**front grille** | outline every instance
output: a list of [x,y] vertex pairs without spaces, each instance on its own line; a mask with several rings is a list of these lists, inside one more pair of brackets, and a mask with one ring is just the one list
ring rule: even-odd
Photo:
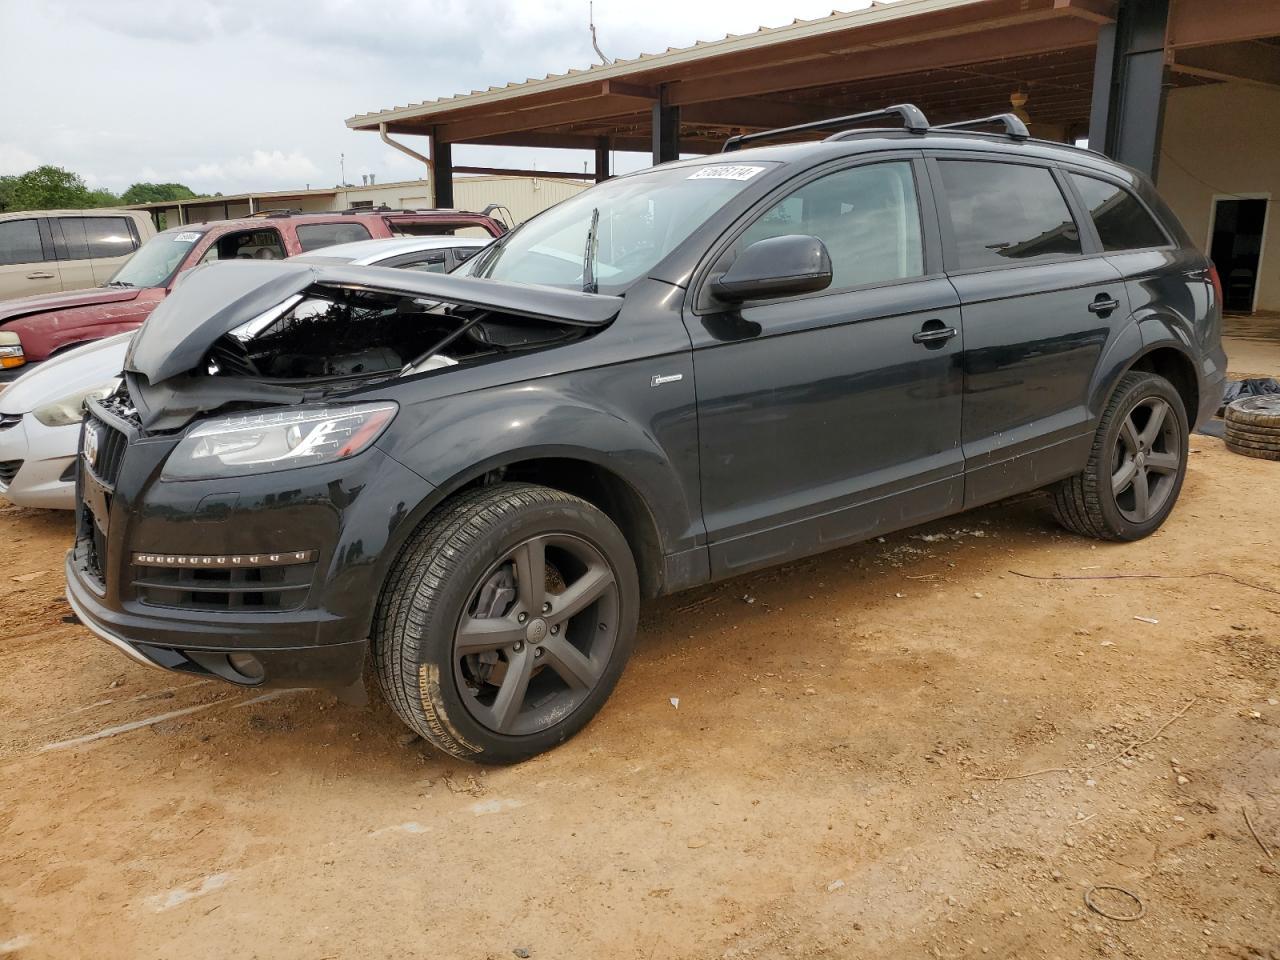
[[118,479],[121,465],[128,443],[128,436],[103,420],[91,414],[86,419],[85,431],[96,430],[98,434],[98,448],[94,463],[90,468],[98,479],[109,488],[113,490]]
[[0,483],[6,487],[12,483],[23,464],[24,460],[12,460],[10,461],[0,461]]
[[0,414],[0,432],[15,426],[22,421],[22,414]]
[[299,608],[304,601],[316,568],[315,561],[281,566],[240,566],[228,569],[134,565],[133,585],[139,600],[150,605],[187,609],[217,611],[240,610],[287,610]]

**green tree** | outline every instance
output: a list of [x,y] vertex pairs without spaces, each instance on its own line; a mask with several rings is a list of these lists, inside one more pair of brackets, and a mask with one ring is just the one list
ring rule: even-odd
[[0,177],[0,210],[8,211],[98,207],[118,204],[120,200],[107,190],[90,190],[79,175],[59,167],[45,165],[17,176]]
[[198,195],[188,187],[179,183],[158,183],[140,182],[132,185],[121,195],[121,203],[132,204],[194,199]]

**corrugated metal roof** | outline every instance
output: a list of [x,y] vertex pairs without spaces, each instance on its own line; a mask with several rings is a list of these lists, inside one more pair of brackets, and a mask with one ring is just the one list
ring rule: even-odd
[[610,65],[596,64],[584,69],[574,68],[564,72],[488,88],[358,115],[345,121],[349,128],[371,128],[380,123],[390,123],[435,115],[462,108],[494,103],[520,96],[570,87],[582,83],[612,79],[622,80],[642,72],[709,59],[725,55],[917,15],[977,4],[984,0],[895,0],[888,2],[873,1],[870,7],[848,12],[834,11],[828,16],[806,20],[797,18],[790,24],[778,27],[761,27],[749,34],[728,34],[721,40],[696,42],[690,46],[669,48],[661,53],[643,54],[631,59],[617,59]]

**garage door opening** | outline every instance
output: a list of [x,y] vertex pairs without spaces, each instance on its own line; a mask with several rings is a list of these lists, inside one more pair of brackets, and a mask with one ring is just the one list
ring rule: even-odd
[[1215,199],[1210,245],[1210,256],[1217,269],[1223,285],[1224,310],[1234,313],[1250,313],[1254,312],[1269,201],[1268,197],[1233,197]]

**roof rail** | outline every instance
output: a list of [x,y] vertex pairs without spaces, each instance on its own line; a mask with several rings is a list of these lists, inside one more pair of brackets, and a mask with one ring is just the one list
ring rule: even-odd
[[[795,125],[756,133],[739,135],[729,138],[722,147],[722,152],[733,152],[742,148],[743,144],[811,130],[826,130],[857,126],[868,121],[896,117],[900,118],[908,132],[921,134],[927,132],[929,125],[924,113],[913,104],[897,104],[878,110]],[[825,139],[832,140],[841,138],[842,133],[837,133]]]
[[1030,138],[1030,133],[1026,125],[1019,117],[1011,112],[984,117],[938,125],[930,128],[934,130],[961,130],[990,125],[999,124],[1005,128],[1005,135],[1016,140],[1025,140]]

